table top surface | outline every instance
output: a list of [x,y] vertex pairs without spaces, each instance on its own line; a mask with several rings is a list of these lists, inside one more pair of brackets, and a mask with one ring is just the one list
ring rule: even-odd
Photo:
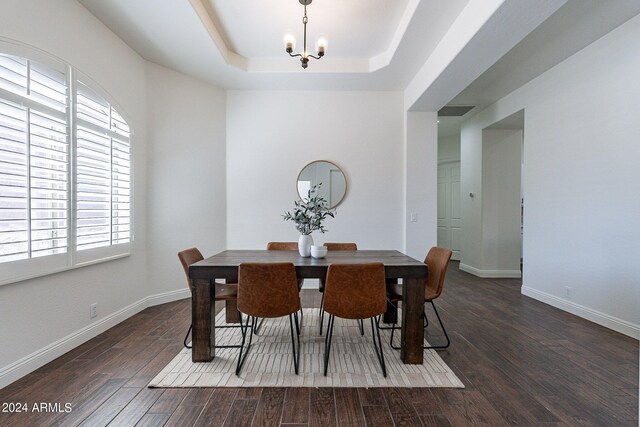
[[297,251],[263,250],[227,250],[207,258],[190,266],[189,275],[193,279],[211,277],[212,274],[229,273],[231,269],[236,269],[241,263],[248,262],[262,263],[291,262],[296,266],[296,271],[304,277],[306,272],[312,278],[319,272],[325,272],[331,263],[339,263],[343,264],[354,263],[383,262],[388,277],[427,277],[427,266],[422,262],[394,250],[366,250],[344,251],[328,251],[326,258],[301,257]]

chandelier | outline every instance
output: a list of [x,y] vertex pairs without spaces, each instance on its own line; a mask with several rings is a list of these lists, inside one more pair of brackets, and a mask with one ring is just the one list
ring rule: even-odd
[[317,56],[308,53],[307,46],[307,23],[308,21],[306,7],[313,2],[311,0],[298,0],[304,7],[304,16],[302,20],[304,29],[304,44],[302,53],[292,54],[295,47],[295,40],[294,36],[289,34],[285,36],[284,41],[286,52],[292,57],[299,57],[301,62],[302,68],[306,70],[310,58],[320,59],[324,56],[327,45],[327,40],[324,38],[317,39],[316,46]]

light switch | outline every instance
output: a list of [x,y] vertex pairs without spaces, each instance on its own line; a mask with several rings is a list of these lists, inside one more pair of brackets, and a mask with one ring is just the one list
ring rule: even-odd
[[411,222],[417,222],[418,218],[416,217],[418,217],[416,212],[411,212],[410,218],[411,216]]

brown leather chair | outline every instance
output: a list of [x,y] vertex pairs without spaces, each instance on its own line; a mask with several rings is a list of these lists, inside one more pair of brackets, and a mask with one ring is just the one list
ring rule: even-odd
[[[328,251],[353,251],[357,250],[357,243],[324,243],[324,245]],[[322,294],[320,309],[320,323],[319,332],[321,336],[322,334],[324,315],[323,305],[324,303],[324,297],[325,279],[321,278],[319,284],[319,290]],[[364,329],[361,321],[360,326],[361,335],[364,335]]]
[[[242,345],[239,353],[236,371],[238,376],[252,344],[253,333],[249,333],[249,341],[245,352],[244,347],[248,327],[253,330],[257,318],[273,318],[289,316],[295,374],[298,374],[300,343],[300,330],[297,313],[301,308],[294,263],[241,263],[239,267],[239,278],[237,300],[238,311],[247,315],[247,321],[242,330]],[[294,318],[296,332],[294,333]],[[297,347],[295,340],[297,335]]]
[[[432,247],[429,251],[424,261],[428,268],[428,277],[425,283],[425,295],[424,299],[425,303],[431,303],[446,339],[446,344],[439,346],[424,346],[425,349],[442,349],[447,348],[450,344],[450,340],[435,306],[434,301],[442,294],[447,268],[453,252],[449,249],[438,247]],[[399,301],[402,301],[402,285],[397,283],[387,284],[387,298],[396,308]],[[392,327],[390,342],[391,347],[397,350],[401,348],[393,345],[393,337],[396,327],[395,322]],[[423,314],[425,321],[425,328],[428,324],[425,310]]]
[[[275,250],[294,251],[298,251],[298,242],[268,242],[267,246],[267,250]],[[299,291],[303,285],[304,279],[297,279],[297,281]]]
[[347,264],[337,264],[333,263],[329,265],[324,292],[324,309],[329,315],[327,333],[325,338],[324,375],[327,375],[328,366],[335,316],[347,319],[370,319],[374,347],[384,375],[386,378],[386,369],[379,330],[380,317],[385,312],[387,307],[385,283],[385,272],[383,263]]
[[[186,277],[188,285],[190,291],[193,292],[193,285],[191,280],[189,277],[189,266],[205,258],[197,248],[189,248],[178,253],[178,257],[182,265]],[[237,294],[237,284],[233,283],[224,284],[222,283],[216,283],[215,287],[215,297],[211,300],[212,308],[213,310],[215,301],[221,301],[236,300]],[[190,326],[183,343],[186,348],[190,348],[192,347],[187,345],[187,340],[192,329],[192,324]],[[242,325],[222,325],[220,326],[216,326],[216,328],[238,328]],[[226,345],[224,346],[215,346],[219,348],[239,348],[239,345]]]
[[267,250],[281,250],[298,251],[298,243],[296,242],[268,242],[267,246]]

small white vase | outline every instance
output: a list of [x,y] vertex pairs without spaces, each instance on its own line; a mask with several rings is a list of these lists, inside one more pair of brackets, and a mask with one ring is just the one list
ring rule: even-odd
[[311,255],[311,247],[313,244],[313,239],[311,235],[307,235],[302,235],[299,237],[298,246],[299,252],[302,257],[310,257]]

